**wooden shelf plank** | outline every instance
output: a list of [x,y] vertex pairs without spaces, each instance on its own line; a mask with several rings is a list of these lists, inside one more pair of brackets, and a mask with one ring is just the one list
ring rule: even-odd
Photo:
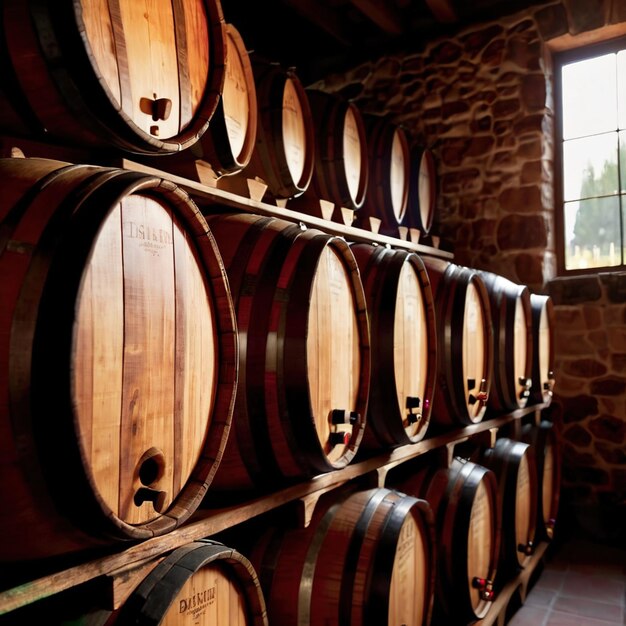
[[88,561],[0,592],[0,615],[13,611],[28,604],[87,582],[101,576],[109,575],[121,568],[150,559],[200,538],[211,536],[289,503],[294,503],[299,499],[323,493],[361,476],[384,469],[383,476],[392,468],[432,450],[456,444],[529,415],[536,414],[548,406],[542,403],[514,411],[508,414],[426,438],[419,442],[396,448],[386,453],[350,464],[344,468],[316,476],[311,479],[235,505],[222,508],[200,508],[186,524],[165,535],[146,540],[128,547],[122,547],[113,554]]

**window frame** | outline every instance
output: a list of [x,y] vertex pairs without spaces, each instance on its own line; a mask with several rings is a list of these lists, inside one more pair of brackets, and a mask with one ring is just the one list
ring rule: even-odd
[[[552,55],[552,66],[554,90],[554,145],[553,164],[555,215],[555,226],[556,264],[558,276],[571,276],[626,271],[626,251],[624,255],[623,264],[611,266],[602,266],[586,268],[565,269],[565,238],[564,194],[563,157],[563,118],[561,114],[562,108],[562,76],[561,69],[563,65],[626,49],[626,34],[611,39],[566,50],[554,51]],[[626,220],[622,217],[626,211],[626,196],[624,196],[621,205],[622,210],[620,217],[622,245],[626,249]],[[618,150],[618,172],[620,163]],[[623,188],[626,183],[621,180]]]

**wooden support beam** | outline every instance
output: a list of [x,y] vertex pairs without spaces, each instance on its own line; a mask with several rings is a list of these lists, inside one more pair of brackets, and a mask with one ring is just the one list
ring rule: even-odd
[[383,31],[392,35],[402,35],[405,31],[405,27],[404,22],[400,13],[392,4],[383,0],[350,0],[351,4],[354,6]]
[[343,27],[341,22],[337,15],[337,11],[316,0],[284,0],[290,6],[304,18],[311,22],[346,47],[351,44],[351,39],[347,30]]

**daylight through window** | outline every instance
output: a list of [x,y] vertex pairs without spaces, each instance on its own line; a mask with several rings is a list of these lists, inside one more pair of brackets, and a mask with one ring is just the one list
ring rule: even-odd
[[626,41],[621,40],[620,44],[611,45],[609,51],[605,45],[600,53],[596,50],[593,55],[570,60],[566,57],[557,60],[556,72],[560,72],[559,106],[561,118],[561,155],[564,269],[568,271],[620,266],[625,264],[626,182]]

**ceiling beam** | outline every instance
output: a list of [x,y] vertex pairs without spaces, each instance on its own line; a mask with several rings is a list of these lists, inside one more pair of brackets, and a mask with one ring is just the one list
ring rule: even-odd
[[401,15],[390,3],[383,0],[350,0],[350,3],[382,30],[387,33],[393,35],[402,35],[405,31],[405,25]]
[[304,18],[314,24],[343,45],[347,47],[351,45],[351,39],[348,32],[342,25],[337,15],[337,11],[329,8],[321,2],[314,0],[284,0],[286,4],[290,6]]

